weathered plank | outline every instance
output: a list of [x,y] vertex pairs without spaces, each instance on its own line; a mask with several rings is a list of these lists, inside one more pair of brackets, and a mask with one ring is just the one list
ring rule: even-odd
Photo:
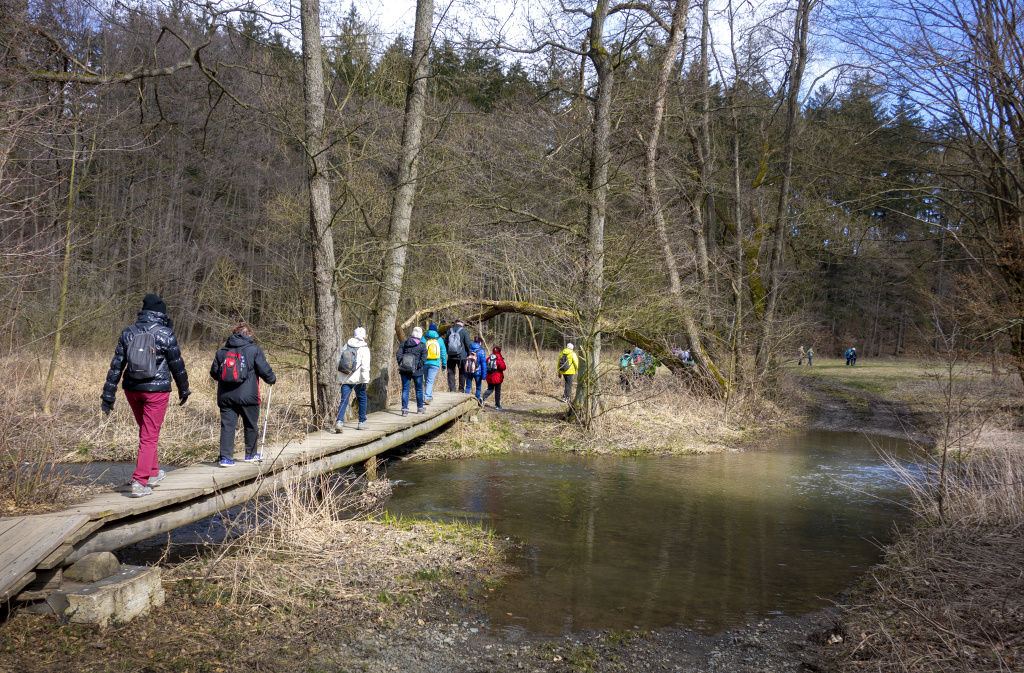
[[14,588],[25,575],[60,546],[66,538],[88,520],[87,516],[79,514],[56,514],[50,515],[19,517],[0,534],[0,596],[15,592]]

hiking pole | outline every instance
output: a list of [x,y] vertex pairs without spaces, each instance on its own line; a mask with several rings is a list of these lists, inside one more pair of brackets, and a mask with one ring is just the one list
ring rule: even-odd
[[268,392],[268,399],[267,408],[265,414],[265,419],[260,448],[261,462],[265,444],[265,439],[269,417],[270,406],[272,395],[273,385],[270,385]]

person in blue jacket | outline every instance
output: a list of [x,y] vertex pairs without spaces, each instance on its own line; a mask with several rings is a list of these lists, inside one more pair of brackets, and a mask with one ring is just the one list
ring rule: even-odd
[[474,373],[466,372],[467,379],[464,393],[470,394],[474,381],[476,385],[475,396],[482,404],[483,382],[486,375],[486,364],[487,354],[481,342],[481,337],[477,336],[471,346],[469,355],[463,365],[465,367],[471,356],[475,355],[476,368]]
[[[447,367],[447,348],[444,340],[440,338],[436,324],[431,323],[424,336],[427,353],[427,359],[425,363],[424,403],[429,405],[432,399],[434,383],[439,370]],[[430,357],[435,351],[436,357]]]

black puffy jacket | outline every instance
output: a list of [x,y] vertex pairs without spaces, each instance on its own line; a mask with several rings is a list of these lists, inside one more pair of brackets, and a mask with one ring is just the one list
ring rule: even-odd
[[[125,377],[122,383],[123,390],[146,392],[170,392],[172,376],[179,394],[189,391],[188,376],[173,329],[173,323],[167,315],[158,311],[142,310],[139,315],[135,324],[140,329],[149,330],[153,333],[156,343],[157,375],[151,379],[139,381]],[[126,355],[126,348],[134,337],[134,332],[127,326],[121,333],[104,385],[101,399],[110,403],[114,403],[118,383],[127,364]],[[152,324],[158,324],[157,328],[152,328]]]
[[[218,390],[217,399],[219,407],[242,406],[258,406],[261,402],[257,378],[262,378],[267,384],[272,385],[276,382],[276,377],[259,346],[254,344],[252,337],[241,334],[233,334],[228,339],[225,347],[217,351],[209,375],[218,381]],[[247,366],[252,368],[246,379],[240,383],[226,383],[219,380],[224,357],[228,349],[240,350],[247,360]]]

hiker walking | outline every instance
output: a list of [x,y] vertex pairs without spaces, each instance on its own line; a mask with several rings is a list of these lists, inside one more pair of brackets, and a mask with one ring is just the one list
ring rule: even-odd
[[846,366],[850,366],[851,364],[851,357],[852,359],[851,349],[848,348],[844,353],[844,355],[846,359]]
[[463,319],[459,318],[449,329],[445,337],[447,356],[447,379],[449,390],[453,392],[463,392],[466,386],[467,380],[462,364],[469,352],[470,346],[470,338]]
[[855,367],[857,359],[857,352],[855,347],[851,347],[850,352],[850,365]]
[[501,403],[501,387],[503,382],[506,365],[502,355],[500,346],[493,346],[492,353],[487,359],[486,370],[487,370],[486,379],[488,386],[487,390],[484,394],[482,400],[485,401],[493,392],[495,399],[495,410],[502,410]]
[[799,355],[798,366],[803,366],[803,361],[806,357],[806,352],[802,344],[799,348]]
[[813,348],[809,347],[807,351],[808,366],[812,366],[813,364]]
[[568,343],[559,356],[557,371],[558,375],[564,379],[564,390],[561,402],[569,402],[571,398],[572,387],[572,383],[578,369],[579,363],[578,357],[574,351],[574,344]]
[[370,368],[371,354],[366,340],[366,329],[360,325],[353,331],[353,337],[348,340],[339,357],[338,368],[341,387],[341,400],[334,428],[334,432],[339,434],[343,432],[344,417],[349,405],[350,397],[354,391],[358,409],[358,422],[357,429],[362,430],[367,429],[367,386],[370,380]]
[[210,370],[210,377],[217,381],[217,403],[220,413],[220,424],[219,466],[225,468],[234,466],[234,442],[239,415],[242,419],[244,431],[245,462],[262,461],[262,455],[257,453],[258,421],[261,399],[259,388],[259,378],[271,386],[276,382],[276,377],[269,364],[262,349],[254,343],[253,333],[247,322],[240,322],[233,330],[224,347],[217,351]]
[[425,413],[423,390],[423,377],[427,351],[426,347],[422,342],[423,331],[421,327],[417,326],[412,329],[412,336],[400,345],[396,356],[398,361],[398,369],[402,382],[402,415],[407,417],[410,391],[410,385],[414,383],[416,391],[417,413]]
[[112,411],[119,381],[139,427],[139,446],[136,467],[131,479],[131,497],[140,497],[152,494],[152,486],[164,478],[165,472],[159,468],[157,448],[160,430],[168,406],[172,377],[178,391],[179,405],[184,405],[190,393],[187,373],[164,301],[157,294],[146,294],[135,324],[125,328],[120,335],[101,395],[101,411],[107,415]]
[[630,387],[630,380],[632,376],[631,367],[632,363],[631,352],[629,348],[626,348],[619,359],[619,382],[620,386],[624,391],[628,391]]
[[476,387],[475,396],[482,405],[483,380],[486,374],[486,365],[487,355],[486,350],[483,346],[481,337],[477,336],[470,347],[470,351],[463,364],[463,370],[466,376],[466,383],[463,392],[469,395],[474,382]]
[[445,341],[440,339],[436,324],[431,323],[425,335],[427,355],[425,366],[424,404],[429,405],[432,400],[435,380],[440,368],[447,368],[448,356]]

